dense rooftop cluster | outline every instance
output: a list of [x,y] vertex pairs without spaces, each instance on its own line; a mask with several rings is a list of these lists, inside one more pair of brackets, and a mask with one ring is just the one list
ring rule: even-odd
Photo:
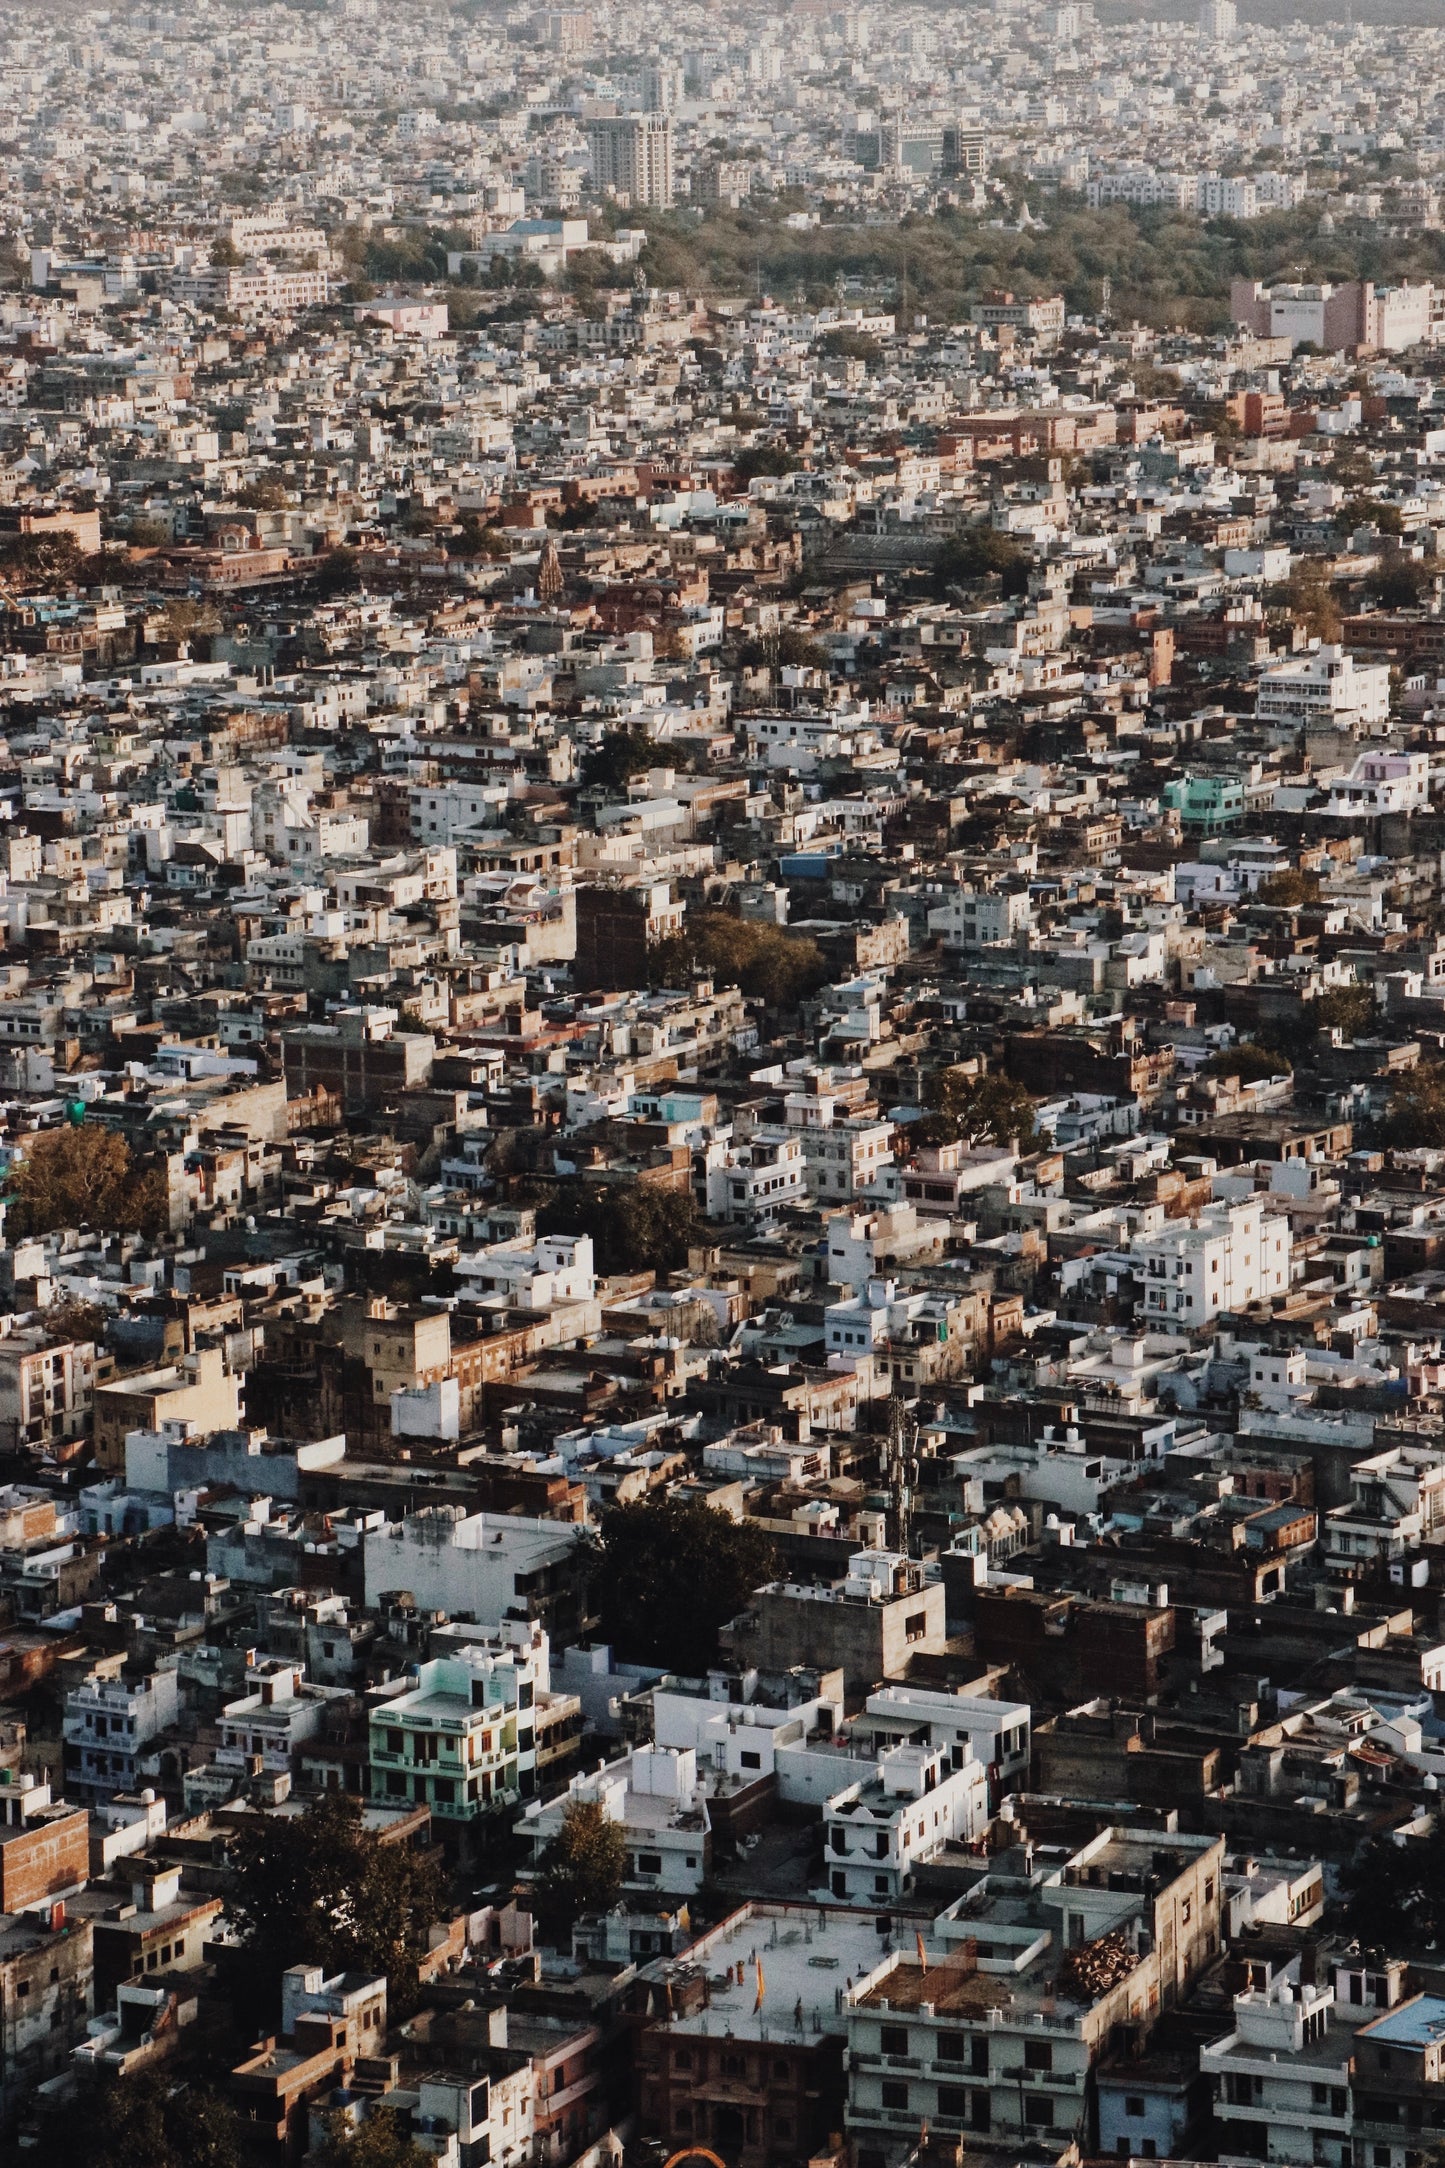
[[67,2168],[646,2168],[701,2150],[736,2168],[1066,2168],[1117,2158],[1427,2168],[1445,2132],[1445,897],[1445,265],[1439,27],[1246,21],[1224,0],[1180,26],[1101,6],[553,10],[345,5],[4,14],[0,174],[0,2154]]

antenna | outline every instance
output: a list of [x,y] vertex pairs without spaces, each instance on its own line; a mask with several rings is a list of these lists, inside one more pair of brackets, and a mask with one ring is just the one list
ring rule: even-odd
[[910,1415],[901,1393],[895,1388],[889,1400],[889,1423],[884,1465],[885,1483],[889,1499],[889,1539],[891,1547],[904,1556],[909,1552],[911,1513],[919,1475],[918,1454],[918,1424]]

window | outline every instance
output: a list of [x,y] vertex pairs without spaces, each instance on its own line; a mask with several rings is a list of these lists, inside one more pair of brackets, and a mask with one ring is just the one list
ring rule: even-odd
[[970,2093],[963,2087],[941,2086],[938,2091],[938,2115],[941,2120],[951,2123],[965,2123],[970,2113]]
[[1052,2045],[1049,2041],[1025,2041],[1024,2065],[1026,2069],[1047,2072],[1052,2070]]
[[936,2061],[963,2064],[968,2060],[969,2040],[967,2035],[956,2031],[940,2031],[936,2038],[935,2057]]
[[1145,2112],[1145,2103],[1142,2096],[1126,2096],[1125,2111],[1130,2118],[1141,2118]]
[[662,1862],[660,1852],[639,1852],[637,1856],[637,1872],[641,1875],[660,1875],[662,1871]]
[[909,2088],[906,2082],[898,2080],[884,2080],[881,2086],[881,2096],[882,2104],[885,2109],[906,2111],[909,2106]]
[[906,2027],[893,2025],[881,2027],[880,2036],[881,2051],[886,2055],[908,2055],[908,2031]]
[[741,1766],[746,1769],[755,1770],[761,1770],[761,1755],[759,1751],[743,1750],[740,1755]]

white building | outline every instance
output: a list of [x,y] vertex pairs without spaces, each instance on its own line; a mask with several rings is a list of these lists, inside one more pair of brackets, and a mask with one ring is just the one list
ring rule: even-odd
[[1275,665],[1260,677],[1257,698],[1257,717],[1291,731],[1313,725],[1352,731],[1370,730],[1389,721],[1390,669],[1386,663],[1361,663],[1340,646],[1323,645],[1306,654]]
[[439,1610],[495,1626],[517,1609],[528,1612],[555,1572],[566,1567],[582,1532],[576,1527],[556,1521],[482,1512],[466,1515],[459,1506],[427,1507],[399,1522],[368,1529],[362,1538],[366,1606],[374,1609],[386,1591],[410,1590],[421,1610]]
[[637,1749],[595,1772],[574,1777],[566,1792],[549,1802],[532,1801],[516,1826],[516,1832],[531,1849],[532,1868],[537,1869],[549,1843],[561,1828],[567,1807],[573,1800],[599,1803],[607,1820],[620,1824],[628,1844],[627,1886],[630,1890],[684,1897],[700,1890],[709,1866],[711,1832],[705,1790],[698,1777],[697,1754],[693,1749],[656,1746]]
[[1353,2027],[1335,2018],[1335,1986],[1300,1982],[1297,1957],[1267,1985],[1234,1996],[1234,2029],[1200,2051],[1200,2068],[1213,2086],[1221,2154],[1305,2168],[1350,2168],[1352,2157],[1351,2075]]
[[67,1695],[62,1719],[66,1792],[81,1799],[108,1798],[118,1791],[134,1791],[139,1780],[141,1755],[160,1734],[178,1721],[180,1709],[178,1672],[166,1668],[136,1680],[92,1674]]
[[997,1797],[1027,1780],[1031,1756],[1031,1710],[1027,1704],[980,1696],[931,1690],[906,1684],[889,1684],[868,1695],[863,1714],[852,1722],[851,1733],[856,1739],[866,1737],[882,1745],[902,1744],[926,1727],[930,1745],[946,1753],[954,1767],[962,1767],[969,1756],[983,1766]]
[[1032,924],[1032,909],[1028,891],[978,890],[967,888],[956,891],[942,904],[928,911],[929,935],[941,938],[945,945],[971,949],[1011,943]]
[[962,1759],[953,1766],[954,1749],[910,1744],[887,1749],[879,1756],[876,1776],[850,1784],[827,1800],[824,1811],[825,1876],[831,1897],[852,1905],[897,1904],[912,1890],[915,1865],[936,1855],[950,1842],[969,1843],[983,1834],[989,1820],[988,1769],[976,1758],[970,1741],[961,1741]]
[[1207,1207],[1193,1223],[1171,1222],[1155,1234],[1135,1238],[1130,1247],[1145,1288],[1141,1308],[1144,1322],[1191,1330],[1207,1325],[1218,1316],[1274,1300],[1287,1292],[1291,1281],[1292,1239],[1288,1219],[1269,1212],[1266,1199],[1250,1199],[1239,1204]]
[[744,1143],[734,1144],[719,1140],[705,1148],[706,1211],[709,1218],[729,1223],[766,1225],[788,1208],[805,1202],[809,1193],[802,1134],[786,1128],[759,1128]]
[[540,1237],[534,1244],[500,1243],[457,1259],[455,1270],[468,1296],[479,1301],[497,1300],[508,1308],[541,1312],[561,1303],[590,1302],[596,1295],[594,1248],[590,1235]]
[[1347,776],[1332,781],[1327,812],[1350,816],[1408,813],[1428,807],[1430,795],[1430,756],[1426,753],[1366,751],[1358,756]]
[[531,1796],[538,1786],[535,1711],[539,1692],[545,1693],[549,1672],[545,1633],[535,1649],[525,1626],[510,1621],[515,1636],[507,1646],[454,1644],[454,1652],[424,1661],[411,1689],[373,1706],[370,1715],[369,1753],[371,1797],[378,1802],[426,1805],[443,1825],[456,1826]]
[[599,193],[610,192],[626,199],[632,208],[670,209],[674,195],[674,156],[672,120],[667,113],[654,112],[643,115],[591,120],[587,129],[595,186]]

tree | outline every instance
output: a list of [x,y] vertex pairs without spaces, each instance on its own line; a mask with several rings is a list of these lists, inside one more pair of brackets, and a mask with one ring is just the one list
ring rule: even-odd
[[844,328],[827,333],[818,344],[818,351],[825,356],[856,359],[875,366],[884,359],[884,351],[879,342],[868,335]]
[[1445,1065],[1423,1063],[1401,1077],[1390,1097],[1385,1115],[1379,1127],[1379,1142],[1398,1149],[1439,1148],[1445,1145]]
[[654,985],[676,985],[701,971],[776,1010],[791,1010],[826,981],[827,967],[819,946],[809,937],[790,934],[775,925],[742,919],[726,912],[712,911],[690,915],[683,932],[653,946],[648,973]]
[[305,574],[314,593],[324,598],[357,591],[364,585],[365,571],[362,553],[354,548],[343,546],[330,549],[312,559],[305,569]]
[[804,627],[789,624],[772,633],[745,641],[739,651],[739,663],[746,668],[766,667],[771,672],[790,666],[826,669],[829,660],[827,650]]
[[1373,988],[1363,984],[1351,984],[1328,989],[1315,1000],[1309,1013],[1315,1027],[1323,1029],[1339,1028],[1352,1037],[1367,1036],[1376,1025],[1379,1013]]
[[1255,892],[1256,900],[1270,906],[1297,907],[1317,902],[1320,895],[1320,877],[1313,872],[1295,868],[1286,868],[1262,881]]
[[78,1225],[154,1235],[164,1230],[169,1218],[166,1183],[159,1171],[141,1169],[124,1138],[117,1133],[94,1125],[39,1132],[22,1140],[22,1156],[12,1163],[4,1192],[7,1204],[6,1225],[8,1236],[35,1235]]
[[647,1271],[666,1272],[686,1263],[688,1251],[703,1231],[690,1195],[636,1182],[605,1186],[571,1179],[559,1185],[537,1213],[537,1229],[543,1235],[589,1235],[593,1240],[596,1270],[606,1276]]
[[1391,1921],[1403,1925],[1409,1946],[1422,1951],[1436,1950],[1445,1940],[1445,1847],[1438,1836],[1407,1839],[1403,1844],[1388,1835],[1373,1838],[1344,1878],[1349,1892],[1347,1917],[1352,1930],[1371,1943],[1380,1939],[1382,1922]]
[[284,509],[289,501],[287,487],[280,475],[262,475],[241,486],[235,493],[235,504],[244,508],[263,511]]
[[321,2168],[430,2168],[436,2157],[411,2136],[400,2114],[385,2106],[371,2106],[359,2122],[353,2124],[340,2111],[325,2118],[325,2137],[319,2153]]
[[645,728],[633,725],[606,732],[599,743],[584,752],[579,771],[583,786],[601,787],[615,791],[623,791],[631,777],[659,764],[659,746]]
[[742,447],[734,454],[731,462],[736,481],[745,486],[757,478],[782,478],[796,469],[801,462],[784,446],[776,443],[763,442]]
[[51,1303],[44,1313],[44,1328],[57,1345],[67,1341],[100,1343],[104,1337],[108,1320],[106,1313],[100,1305],[78,1298],[70,1297]]
[[1251,1041],[1241,1041],[1232,1047],[1220,1050],[1205,1063],[1203,1073],[1212,1077],[1236,1076],[1243,1083],[1260,1081],[1292,1073],[1292,1063],[1286,1054]]
[[74,536],[67,532],[57,531],[52,533],[24,534],[7,539],[0,546],[0,581],[21,592],[62,592],[73,584],[78,566],[84,554]]
[[1376,577],[1374,584],[1375,598],[1381,608],[1389,610],[1408,609],[1419,605],[1432,582],[1433,572],[1423,562],[1409,557],[1399,556],[1390,561]]
[[992,575],[998,575],[1004,597],[1021,595],[1027,592],[1029,559],[1026,552],[1015,538],[991,527],[973,526],[945,540],[934,568],[935,584],[941,593],[955,586],[975,586]]
[[601,1623],[601,1637],[629,1659],[661,1663],[691,1676],[703,1673],[716,1660],[719,1629],[743,1608],[752,1591],[773,1577],[777,1563],[770,1539],[754,1522],[736,1521],[699,1502],[660,1498],[611,1507],[603,1516],[595,1549],[594,1594]]
[[1281,598],[1291,618],[1300,623],[1309,634],[1327,643],[1338,640],[1342,627],[1341,613],[1324,560],[1306,558],[1292,572],[1281,592]]
[[565,1808],[561,1827],[543,1851],[533,1897],[541,1925],[554,1939],[569,1932],[575,1920],[584,1913],[610,1910],[620,1896],[628,1865],[627,1841],[621,1825],[607,1817],[600,1802],[573,1798]]
[[364,1828],[358,1800],[330,1793],[312,1803],[300,1818],[262,1816],[242,1834],[235,1856],[230,1908],[247,1955],[246,1984],[257,2006],[275,2003],[282,1971],[299,1962],[322,1965],[329,1974],[342,1969],[387,1976],[392,2003],[403,2014],[415,1997],[417,1960],[426,1952],[428,1928],[442,1915],[445,1894],[431,1858],[381,1841]]
[[991,1144],[1027,1150],[1035,1138],[1035,1099],[1011,1078],[998,1074],[973,1075],[964,1067],[952,1066],[934,1071],[925,1084],[925,1103],[930,1110],[916,1132],[921,1142],[933,1144],[960,1141],[973,1145]]
[[90,2073],[79,2078],[79,2097],[42,2110],[40,2154],[51,2168],[241,2168],[240,2122],[229,2101],[207,2089],[180,2083],[170,2070],[150,2069],[130,2078]]

